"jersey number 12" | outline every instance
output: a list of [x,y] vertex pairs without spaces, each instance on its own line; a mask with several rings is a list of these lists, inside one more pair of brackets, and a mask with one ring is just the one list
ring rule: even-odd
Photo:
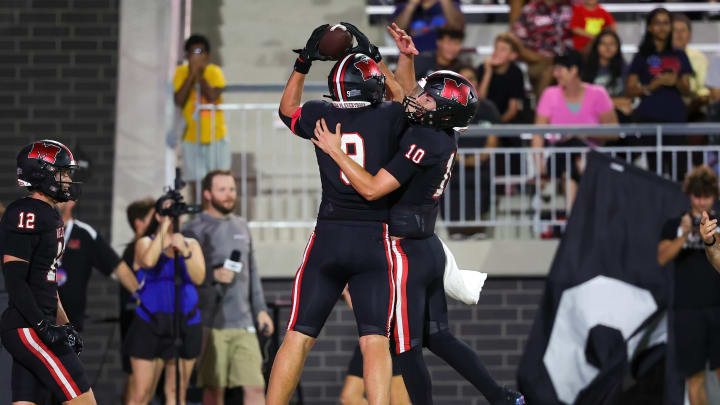
[[[357,133],[343,133],[341,136],[341,148],[344,153],[364,169],[365,159],[364,139]],[[345,174],[340,170],[340,178],[345,185],[352,185]]]

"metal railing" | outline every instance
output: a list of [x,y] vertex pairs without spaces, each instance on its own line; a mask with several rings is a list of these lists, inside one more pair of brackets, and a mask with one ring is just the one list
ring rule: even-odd
[[[441,223],[451,229],[485,228],[495,232],[495,237],[537,237],[553,226],[562,226],[570,209],[570,202],[564,195],[570,184],[571,165],[575,156],[581,160],[590,150],[586,147],[550,147],[535,149],[529,147],[530,134],[598,135],[619,134],[627,140],[645,139],[644,146],[598,147],[594,149],[626,161],[636,163],[673,180],[680,180],[689,167],[701,163],[709,164],[717,171],[720,145],[690,146],[673,146],[663,144],[664,135],[720,135],[720,124],[644,124],[639,125],[555,126],[514,125],[471,127],[460,136],[464,139],[482,138],[492,135],[522,140],[519,147],[479,148],[460,148],[452,179],[441,202]],[[321,197],[321,188],[313,144],[292,134],[279,119],[277,104],[225,104],[221,105],[199,105],[202,110],[224,110],[233,157],[232,169],[239,179],[239,214],[247,218],[254,228],[279,229],[306,228],[313,225]],[[541,152],[547,163],[547,177],[542,177],[533,158]]]

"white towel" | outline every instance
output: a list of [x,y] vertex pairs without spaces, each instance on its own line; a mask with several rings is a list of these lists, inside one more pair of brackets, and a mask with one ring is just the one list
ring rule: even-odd
[[445,292],[449,297],[469,305],[477,304],[481,290],[487,277],[487,273],[471,270],[462,270],[458,268],[454,256],[445,243],[441,240],[442,245],[446,255],[446,261],[444,275],[444,286]]

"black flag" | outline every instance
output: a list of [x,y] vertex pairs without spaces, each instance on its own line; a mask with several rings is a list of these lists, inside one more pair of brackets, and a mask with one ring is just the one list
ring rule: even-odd
[[660,178],[646,171],[599,153],[592,152],[587,155],[587,164],[566,229],[553,261],[542,300],[520,366],[518,378],[520,389],[532,405],[579,404],[613,404],[622,389],[623,378],[628,371],[630,363],[642,349],[664,341],[664,334],[657,331],[665,325],[664,312],[668,307],[671,286],[670,275],[657,263],[657,251],[661,230],[665,220],[688,208],[688,201],[678,184]]

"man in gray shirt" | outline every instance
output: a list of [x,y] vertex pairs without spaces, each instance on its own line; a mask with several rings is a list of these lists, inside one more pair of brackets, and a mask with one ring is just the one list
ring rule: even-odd
[[182,233],[197,240],[201,246],[207,266],[206,272],[215,277],[206,277],[204,284],[198,288],[201,315],[203,324],[208,330],[204,351],[199,362],[198,384],[204,388],[203,405],[224,404],[224,389],[242,386],[244,391],[244,404],[260,405],[265,403],[261,352],[255,332],[255,324],[265,336],[273,334],[274,326],[268,314],[253,252],[250,230],[245,219],[232,214],[237,198],[235,179],[230,171],[216,170],[208,173],[202,181],[202,194],[205,205],[205,210],[183,226]]

